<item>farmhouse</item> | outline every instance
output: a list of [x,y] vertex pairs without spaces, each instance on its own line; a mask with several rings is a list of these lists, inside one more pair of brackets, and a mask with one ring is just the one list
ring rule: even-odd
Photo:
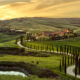
[[42,36],[45,37],[50,36],[54,37],[55,36],[64,36],[65,34],[69,34],[73,33],[73,30],[68,29],[64,29],[66,30],[52,32],[53,31],[46,31],[42,32]]
[[50,31],[44,31],[46,32],[42,32],[42,35],[43,37],[52,35],[54,33]]

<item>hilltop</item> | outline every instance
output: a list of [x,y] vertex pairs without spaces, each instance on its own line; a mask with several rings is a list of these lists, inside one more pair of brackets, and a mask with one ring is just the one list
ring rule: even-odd
[[79,32],[80,30],[80,18],[48,18],[36,17],[32,18],[26,17],[28,18],[19,18],[8,20],[4,20],[2,21],[1,19],[0,23],[0,27],[2,28],[9,27],[13,29],[20,29],[32,32],[36,31],[34,32],[46,31],[50,31],[61,30],[67,28],[75,29],[73,30]]

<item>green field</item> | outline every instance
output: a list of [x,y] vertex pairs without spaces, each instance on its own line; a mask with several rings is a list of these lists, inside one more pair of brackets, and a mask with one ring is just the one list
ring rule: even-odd
[[31,32],[39,32],[37,33],[44,31],[54,31],[52,32],[59,30],[63,30],[69,28],[74,29],[75,32],[80,32],[80,25],[79,21],[80,23],[80,18],[41,18],[39,17],[35,18],[37,17],[31,18],[27,17],[29,18],[21,18],[9,20],[0,21],[0,28],[4,27],[4,29],[7,25],[8,26],[13,29],[16,29],[14,28],[24,30]]
[[9,35],[4,33],[0,33],[0,47],[18,47],[15,43],[16,38],[17,38],[21,35]]
[[[28,62],[28,63],[32,63],[32,61],[34,61],[34,63],[33,64],[36,64],[37,61],[39,61],[39,64],[37,66],[40,66],[41,68],[46,68],[51,70],[60,75],[60,78],[58,80],[65,80],[68,79],[68,80],[73,80],[74,78],[68,75],[65,76],[65,75],[62,69],[62,72],[59,71],[59,64],[60,64],[60,60],[61,60],[62,56],[57,56],[57,55],[54,55],[50,57],[14,56],[13,55],[4,55],[3,57],[0,57],[0,61],[13,61],[13,62]],[[48,79],[41,79],[41,80],[48,80]],[[36,80],[35,78],[31,80]],[[55,79],[51,79],[51,80],[55,80]],[[25,80],[25,79],[22,79]],[[39,80],[39,79],[36,79]],[[15,79],[15,80],[17,80]],[[3,80],[3,79],[2,79]],[[49,80],[50,80],[50,79]]]
[[[58,79],[57,80],[72,80],[75,78],[68,75],[65,76],[64,72],[63,71],[61,72],[59,71],[59,67],[60,61],[62,57],[61,55],[52,55],[49,57],[40,57],[26,56],[22,56],[8,55],[3,55],[3,57],[0,57],[0,61],[8,61],[21,62],[25,62],[32,63],[33,60],[35,65],[38,60],[39,62],[40,63],[36,66],[42,67],[40,68],[45,68],[49,69],[53,71],[59,75],[60,75],[60,78]],[[59,45],[65,45],[67,42],[69,45],[78,46],[79,47],[80,46],[79,43],[80,45],[79,39],[80,41],[80,36],[79,38],[66,40],[62,41],[50,41],[38,42],[40,41],[34,42],[27,42],[26,44],[31,45],[42,45],[46,46],[47,45],[51,46],[53,43],[54,46]],[[15,39],[20,36],[11,36],[6,34],[0,33],[1,37],[0,43],[0,47],[6,47],[4,46],[9,47],[19,47],[19,46],[15,44]],[[6,76],[2,75],[0,75],[0,80],[6,80],[4,79],[11,80],[56,80],[56,79],[39,78],[35,76],[31,76],[26,78],[24,78],[20,76],[13,76],[15,77],[7,75]],[[23,43],[25,44],[25,42]]]
[[0,80],[57,80],[55,79],[48,79],[44,78],[40,79],[40,78],[34,76],[26,77],[16,76],[4,75],[0,75]]
[[[63,46],[63,49],[65,45],[70,46],[79,47],[80,49],[80,37],[78,37],[76,38],[72,39],[74,38],[64,40],[54,41],[36,41],[28,42],[24,42],[23,45],[32,49],[40,50],[51,51],[57,51],[57,47],[59,52],[60,50],[60,46]],[[70,50],[69,49],[69,51],[70,51]],[[65,52],[65,51],[64,50],[64,52]]]

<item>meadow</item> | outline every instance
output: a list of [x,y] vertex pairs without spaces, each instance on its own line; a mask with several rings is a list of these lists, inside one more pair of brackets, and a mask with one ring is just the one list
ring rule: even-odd
[[0,21],[0,28],[3,28],[1,27],[5,28],[7,26],[8,28],[8,26],[13,29],[19,29],[24,30],[30,32],[38,32],[39,33],[43,31],[53,31],[54,32],[55,31],[67,29],[69,28],[74,30],[74,32],[79,32],[80,30],[80,26],[79,28],[80,25],[79,20],[80,22],[80,18],[51,18],[37,17],[29,18],[31,17],[26,17],[24,18],[19,18],[8,20]]
[[37,77],[33,76],[27,77],[16,76],[4,75],[0,75],[0,80],[7,80],[5,79],[10,80],[57,80],[55,79],[47,79],[45,78],[41,79]]
[[[20,62],[27,62],[25,63],[29,62],[27,63],[32,63],[33,60],[34,63],[32,64],[34,64],[42,68],[46,68],[51,70],[58,74],[60,77],[61,78],[57,79],[58,80],[74,80],[74,77],[67,75],[65,77],[64,71],[63,73],[63,69],[62,67],[62,72],[59,71],[60,60],[62,59],[62,55],[53,55],[55,54],[51,55],[50,57],[40,57],[28,56],[24,56],[10,55],[2,55],[4,56],[0,57],[0,61],[5,61]],[[79,48],[80,41],[79,43],[80,38],[79,36],[79,38],[66,40],[62,41],[49,41],[51,42],[47,41],[40,42],[40,41],[35,42],[37,41],[33,42],[23,42],[29,45],[42,45],[46,46],[47,45],[51,46],[53,43],[54,46],[59,45],[65,45],[67,43],[74,46],[78,46]],[[2,35],[0,42],[0,47],[6,47],[4,46],[9,47],[20,47],[16,44],[15,43],[15,39],[20,36],[11,36],[6,34],[0,33],[1,37]],[[56,79],[39,78],[35,76],[26,77],[24,78],[20,76],[13,76],[15,77],[7,75],[6,76],[4,75],[0,75],[0,80],[6,80],[4,79],[11,80],[56,80]],[[39,64],[36,64],[37,61],[39,61]],[[78,80],[77,78],[76,80]]]
[[17,38],[21,35],[9,35],[4,33],[0,33],[0,47],[20,47],[16,45],[15,42],[16,38]]
[[[43,50],[46,51],[50,51],[48,52],[53,51],[57,51],[61,52],[63,50],[63,52],[67,52],[67,48],[68,49],[68,53],[71,53],[71,50],[73,53],[73,48],[77,49],[76,48],[76,47],[80,48],[80,37],[75,37],[77,38],[72,38],[64,40],[52,41],[34,41],[28,42],[24,41],[23,44],[25,46],[29,48],[34,49],[38,51],[38,50],[43,51]],[[72,49],[70,47],[71,45]],[[60,48],[62,47],[63,49]],[[66,48],[66,49],[65,50],[65,48]]]
[[[19,56],[7,55],[2,56],[4,57],[0,57],[0,61],[4,61],[17,62],[23,62],[28,63],[26,62],[31,63],[33,62],[31,61],[34,61],[33,65],[34,64],[42,68],[46,68],[51,70],[58,74],[60,77],[60,78],[56,79],[58,80],[64,80],[68,79],[69,80],[73,80],[74,78],[74,77],[67,75],[65,77],[65,73],[63,71],[64,71],[62,67],[62,71],[62,72],[59,71],[60,59],[61,61],[62,57],[63,56],[59,55],[60,56],[54,55],[50,57],[40,57],[26,56]],[[52,79],[48,78],[50,79],[45,78],[41,78],[35,77],[29,80],[31,80],[57,80],[55,79]],[[25,79],[22,78],[20,79],[27,80],[29,79],[25,78],[27,79],[23,78]],[[36,64],[37,61],[39,61],[39,64]],[[20,77],[15,77],[17,78],[13,80],[18,80],[16,79]],[[9,77],[8,75],[7,77]],[[31,77],[32,77],[32,76],[31,75]],[[3,79],[2,78],[2,80],[3,80]],[[77,78],[77,80],[78,80],[78,79]]]

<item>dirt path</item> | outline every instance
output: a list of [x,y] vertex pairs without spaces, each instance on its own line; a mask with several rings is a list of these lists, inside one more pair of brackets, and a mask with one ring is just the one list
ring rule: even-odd
[[[71,56],[71,54],[69,52],[68,54],[64,52],[60,52],[54,51],[48,51],[42,50],[38,50],[37,51],[50,52],[48,53],[53,52],[57,54],[57,53],[60,54],[66,54]],[[23,48],[33,50],[35,50],[37,49],[33,49],[23,46],[20,42],[21,41],[17,42],[17,45]]]
[[[68,74],[75,77],[74,68],[75,70],[75,65],[68,67],[67,70],[67,74]],[[78,78],[80,78],[80,75],[75,76]]]

